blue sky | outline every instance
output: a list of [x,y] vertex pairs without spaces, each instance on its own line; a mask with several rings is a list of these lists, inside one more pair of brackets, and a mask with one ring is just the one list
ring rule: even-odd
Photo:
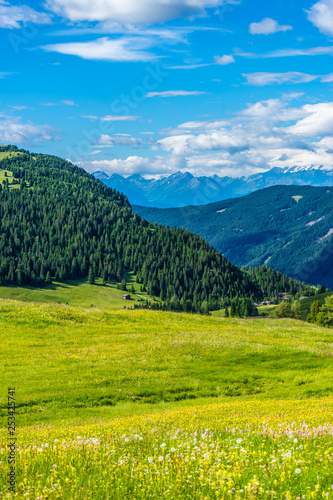
[[66,0],[33,1],[24,3],[0,1],[1,70],[0,75],[0,144],[11,143],[34,151],[55,154],[71,160],[91,172],[98,170],[126,175],[138,173],[148,176],[162,176],[178,171],[189,171],[196,175],[248,175],[275,167],[300,168],[332,168],[333,134],[333,0],[274,2],[247,0],[225,2],[218,0]]

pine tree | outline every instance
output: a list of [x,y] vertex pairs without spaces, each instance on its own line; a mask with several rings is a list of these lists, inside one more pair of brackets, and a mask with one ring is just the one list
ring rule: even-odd
[[291,317],[292,317],[296,319],[301,319],[302,317],[301,305],[299,300],[294,300],[291,305]]
[[94,285],[95,283],[95,278],[94,273],[92,268],[90,266],[89,271],[88,278],[88,282],[90,285]]
[[318,315],[321,310],[321,304],[319,300],[315,300],[311,305],[311,308],[310,313],[307,318],[307,322],[314,323],[316,323]]
[[208,303],[207,301],[204,301],[201,306],[201,313],[204,314],[209,314],[209,310]]
[[21,269],[18,269],[17,274],[17,284],[18,286],[22,286],[23,284],[23,279]]

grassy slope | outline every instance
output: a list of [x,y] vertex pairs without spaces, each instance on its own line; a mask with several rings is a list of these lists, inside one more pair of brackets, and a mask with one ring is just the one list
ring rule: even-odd
[[0,161],[8,157],[14,157],[19,155],[23,153],[17,152],[0,152]]
[[333,331],[291,320],[273,320],[264,318],[241,320],[137,310],[133,311],[108,311],[2,300],[0,304],[0,368],[2,417],[4,413],[6,387],[16,386],[20,425],[27,423],[103,416],[107,417],[176,406],[178,404],[192,404],[229,399],[295,398],[327,395],[333,393],[332,374]]
[[[317,295],[315,296],[309,297],[300,301],[301,305],[302,320],[306,321],[308,315],[310,311],[311,305],[313,302],[319,300],[321,304],[324,304],[325,300],[326,297],[331,296],[333,292],[325,292],[327,293]],[[268,306],[262,306],[258,308],[259,314],[262,314],[268,316],[273,316],[275,310],[277,306],[275,305],[272,305]]]
[[[6,178],[7,178],[9,183],[9,189],[19,189],[19,184],[16,184],[12,185],[13,177],[13,176],[12,172],[3,170],[0,170],[0,183],[1,185]],[[5,176],[5,172],[6,172],[7,176]]]
[[301,301],[302,315],[303,319],[306,319],[310,311],[311,305],[313,302],[319,300],[321,304],[324,304],[325,300],[325,298],[333,294],[333,292],[328,292],[323,294],[317,295],[314,297],[310,297]]
[[123,294],[128,292],[117,289],[115,285],[103,285],[100,279],[96,280],[96,285],[89,285],[86,280],[67,281],[66,283],[61,283],[55,282],[42,288],[10,286],[0,286],[0,299],[11,299],[44,303],[58,303],[67,304],[72,306],[93,307],[113,309],[120,309],[125,307],[133,307],[134,304],[140,304],[139,299],[147,297],[147,294],[139,292],[139,287],[134,281],[132,275],[127,275],[127,287],[134,285],[135,290],[139,293],[140,297],[133,295],[130,301],[124,301]]
[[[2,184],[5,179],[8,178],[9,184],[9,189],[17,189],[20,187],[19,184],[11,185],[13,177],[13,176],[12,172],[3,170],[0,169],[0,184]],[[22,153],[16,152],[0,152],[0,161],[8,157],[12,157],[17,156]],[[7,174],[5,177],[5,173]]]
[[[6,178],[7,178],[9,182],[9,189],[19,189],[21,185],[17,184],[12,185],[13,178],[13,174],[12,172],[7,170],[2,170],[0,167],[0,183],[1,185]],[[23,153],[19,152],[0,152],[0,161],[8,157],[10,158],[21,155]],[[25,184],[29,187],[29,182]],[[0,166],[1,168],[1,164],[0,162]]]

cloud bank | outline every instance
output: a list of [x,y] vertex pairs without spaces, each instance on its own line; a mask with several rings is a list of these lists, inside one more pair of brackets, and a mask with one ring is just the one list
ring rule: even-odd
[[51,24],[51,18],[48,14],[44,13],[38,12],[29,7],[25,5],[16,6],[12,6],[7,2],[3,0],[0,0],[0,28],[13,29],[20,29],[22,24],[30,23],[39,24]]
[[[163,175],[173,173],[178,170],[183,171],[190,171],[195,175],[226,175],[234,177],[266,171],[274,167],[289,168],[293,167],[306,168],[333,168],[333,102],[324,102],[296,107],[291,106],[292,100],[302,96],[294,93],[285,95],[279,99],[271,99],[250,104],[231,118],[222,120],[207,120],[182,123],[175,128],[168,131],[166,136],[153,143],[153,150],[159,153],[152,157],[131,156],[126,159],[117,159],[89,162],[81,162],[81,166],[90,171],[103,170],[109,173],[122,173],[126,175],[137,173],[152,175]],[[114,137],[104,137],[105,144],[110,140],[110,146],[114,146],[118,143],[132,142],[136,147],[140,146],[140,139],[138,144],[132,136],[120,140]]]
[[19,117],[15,118],[8,116],[2,116],[0,119],[0,143],[5,144],[24,144],[41,143],[47,141],[55,141],[61,139],[60,132],[48,125],[37,125],[30,122],[23,122]]
[[233,1],[215,0],[139,0],[96,0],[93,2],[90,0],[48,0],[47,3],[48,8],[57,14],[72,21],[97,21],[102,22],[109,21],[113,21],[127,25],[130,24],[149,24],[160,23],[174,19],[181,18],[186,18],[202,14],[206,8],[215,7],[227,3],[234,3]]
[[313,5],[307,13],[309,20],[323,33],[332,36],[333,34],[333,0],[321,0]]

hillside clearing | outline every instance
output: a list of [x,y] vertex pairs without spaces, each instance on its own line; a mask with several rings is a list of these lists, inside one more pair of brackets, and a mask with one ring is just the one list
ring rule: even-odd
[[[103,309],[120,309],[126,307],[132,307],[136,304],[142,304],[142,299],[146,300],[146,294],[140,291],[140,297],[132,295],[130,301],[123,301],[123,295],[128,292],[117,289],[115,284],[103,284],[101,279],[96,279],[95,285],[91,285],[85,280],[74,280],[63,283],[57,282],[40,288],[25,286],[26,287],[10,286],[0,286],[0,298],[32,302],[49,303],[56,303],[74,306],[91,307],[95,307]],[[127,286],[131,287],[133,285],[136,291],[139,292],[139,286],[135,281],[132,274],[127,274]]]

